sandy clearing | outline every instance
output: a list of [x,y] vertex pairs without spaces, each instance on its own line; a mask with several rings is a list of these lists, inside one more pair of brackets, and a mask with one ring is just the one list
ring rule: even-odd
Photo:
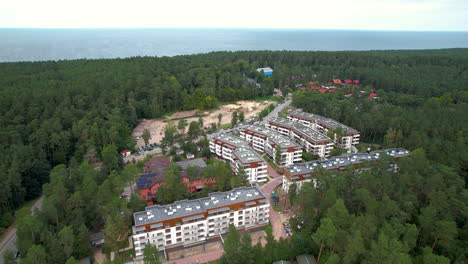
[[[140,137],[137,141],[136,147],[144,146],[144,142],[141,136],[146,127],[151,133],[151,138],[149,143],[160,143],[164,135],[164,131],[167,120],[178,118],[183,118],[196,115],[204,114],[203,120],[205,127],[210,127],[212,123],[218,123],[218,115],[222,114],[221,124],[227,124],[231,122],[232,111],[243,111],[246,119],[248,119],[257,114],[274,102],[272,101],[264,101],[260,102],[252,101],[238,101],[237,103],[221,105],[218,109],[209,111],[203,111],[193,110],[177,112],[164,119],[143,119],[141,123],[134,129],[132,136],[136,137]],[[198,120],[198,117],[192,117],[186,119],[188,123]],[[179,120],[175,120],[176,124]]]

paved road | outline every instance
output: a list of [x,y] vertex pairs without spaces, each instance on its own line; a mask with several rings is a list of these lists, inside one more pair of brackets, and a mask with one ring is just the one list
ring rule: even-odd
[[[269,214],[270,221],[272,226],[273,235],[277,241],[281,238],[288,238],[285,232],[281,221],[278,212],[274,211],[270,203]],[[271,193],[276,187],[282,183],[282,176],[280,175],[268,164],[267,166],[267,170],[270,175],[274,179],[269,182],[261,187],[262,192],[269,201],[271,198]]]
[[292,101],[290,100],[288,100],[281,104],[278,104],[273,111],[268,114],[263,120],[264,122],[268,121],[268,120],[278,116],[278,113],[282,111],[285,108],[290,105]]
[[[16,245],[17,236],[16,235],[16,227],[14,222],[7,230],[3,236],[1,241],[0,242],[0,264],[4,264],[3,254],[4,254],[6,250],[16,251],[17,250]],[[31,209],[32,214],[35,210],[35,209],[39,209],[42,207],[42,203],[45,196],[41,196],[33,205]]]
[[143,153],[137,156],[136,156],[133,154],[127,157],[124,157],[123,159],[124,163],[130,162],[134,159],[136,161],[143,160],[147,155],[158,154],[162,153],[162,152],[161,148],[157,147],[152,150],[148,151],[141,152]]

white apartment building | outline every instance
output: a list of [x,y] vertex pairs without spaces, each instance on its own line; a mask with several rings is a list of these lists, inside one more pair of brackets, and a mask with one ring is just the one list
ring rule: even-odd
[[267,181],[267,164],[265,160],[259,155],[250,147],[246,146],[247,147],[241,147],[233,151],[233,162],[230,164],[236,174],[237,174],[242,166],[248,179],[252,183],[258,182],[259,183]]
[[[253,125],[242,129],[240,132],[240,137],[251,144],[252,147],[256,150],[267,154],[274,162],[280,166],[288,166],[292,164],[301,162],[302,158],[302,149],[300,145],[294,142],[287,137],[280,134],[276,131],[266,128],[258,126]],[[281,160],[277,161],[277,155],[276,153],[278,149],[280,153]]]
[[269,223],[269,202],[257,187],[240,187],[227,192],[220,192],[210,193],[208,197],[192,200],[182,200],[169,205],[158,205],[146,207],[145,211],[134,213],[133,240],[136,257],[142,256],[145,246],[150,243],[157,246],[158,250],[163,250],[175,247],[184,247],[203,242],[209,239],[216,238],[227,232],[229,224],[233,224],[238,229],[242,229],[246,230],[265,225]]
[[238,173],[240,168],[243,168],[248,179],[252,183],[259,182],[259,183],[267,181],[267,162],[251,148],[246,141],[245,141],[231,135],[223,134],[213,138],[210,142],[210,151],[215,154],[220,158],[230,162],[232,168],[236,174]]
[[279,132],[281,134],[287,136],[295,142],[301,145],[304,151],[309,152],[322,158],[329,156],[330,152],[333,148],[333,141],[329,137],[310,127],[308,127],[298,122],[278,117],[279,118],[270,119],[265,125],[266,127]]
[[[318,115],[304,112],[301,110],[295,110],[288,113],[288,119],[298,122],[308,127],[310,127],[328,136],[329,131],[333,132],[334,143],[340,148],[349,150],[354,146],[359,144],[360,134],[357,130],[343,124],[335,120]],[[342,131],[341,140],[339,140],[339,136],[336,132],[339,127]]]
[[333,157],[327,160],[318,161],[318,160],[305,163],[297,164],[283,168],[283,188],[285,192],[289,191],[291,185],[295,182],[297,186],[297,191],[300,190],[304,183],[313,182],[315,187],[317,186],[316,176],[321,170],[334,171],[344,171],[350,164],[354,168],[358,168],[362,165],[364,161],[370,162],[371,161],[376,161],[382,158],[385,154],[396,159],[409,156],[412,154],[407,150],[402,148],[392,148],[381,151],[374,151],[370,153],[366,153],[346,154],[347,155]]

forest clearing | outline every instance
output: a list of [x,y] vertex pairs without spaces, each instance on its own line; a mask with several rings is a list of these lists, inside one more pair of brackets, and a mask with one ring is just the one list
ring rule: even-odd
[[145,129],[148,129],[151,133],[151,138],[149,141],[150,145],[154,143],[159,144],[164,136],[164,129],[168,120],[174,120],[176,123],[178,119],[184,119],[185,117],[188,123],[198,120],[198,115],[203,115],[204,127],[210,127],[212,123],[218,123],[218,118],[219,114],[222,114],[221,125],[227,124],[231,122],[232,112],[236,111],[240,112],[244,112],[245,119],[249,119],[254,116],[259,114],[264,109],[274,102],[272,101],[264,101],[260,102],[249,100],[244,100],[234,103],[220,105],[217,109],[209,111],[210,110],[193,110],[177,112],[163,119],[143,119],[141,123],[133,130],[132,136],[136,138],[138,137],[136,147],[144,146],[144,141],[141,137]]

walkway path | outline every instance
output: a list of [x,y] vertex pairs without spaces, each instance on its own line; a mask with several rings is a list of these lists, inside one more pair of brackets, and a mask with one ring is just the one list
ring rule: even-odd
[[[268,164],[267,166],[267,170],[270,175],[274,179],[269,182],[261,187],[262,192],[269,201],[271,198],[271,192],[278,186],[282,183],[282,176],[280,175]],[[281,238],[286,238],[287,236],[285,232],[279,216],[277,212],[273,209],[270,202],[270,209],[269,216],[272,227],[273,235],[277,241]]]
[[[189,257],[163,262],[165,264],[199,264],[217,260],[221,258],[224,253],[225,252],[221,249]],[[145,262],[142,260],[139,260],[131,262],[126,262],[129,264],[142,264]]]

